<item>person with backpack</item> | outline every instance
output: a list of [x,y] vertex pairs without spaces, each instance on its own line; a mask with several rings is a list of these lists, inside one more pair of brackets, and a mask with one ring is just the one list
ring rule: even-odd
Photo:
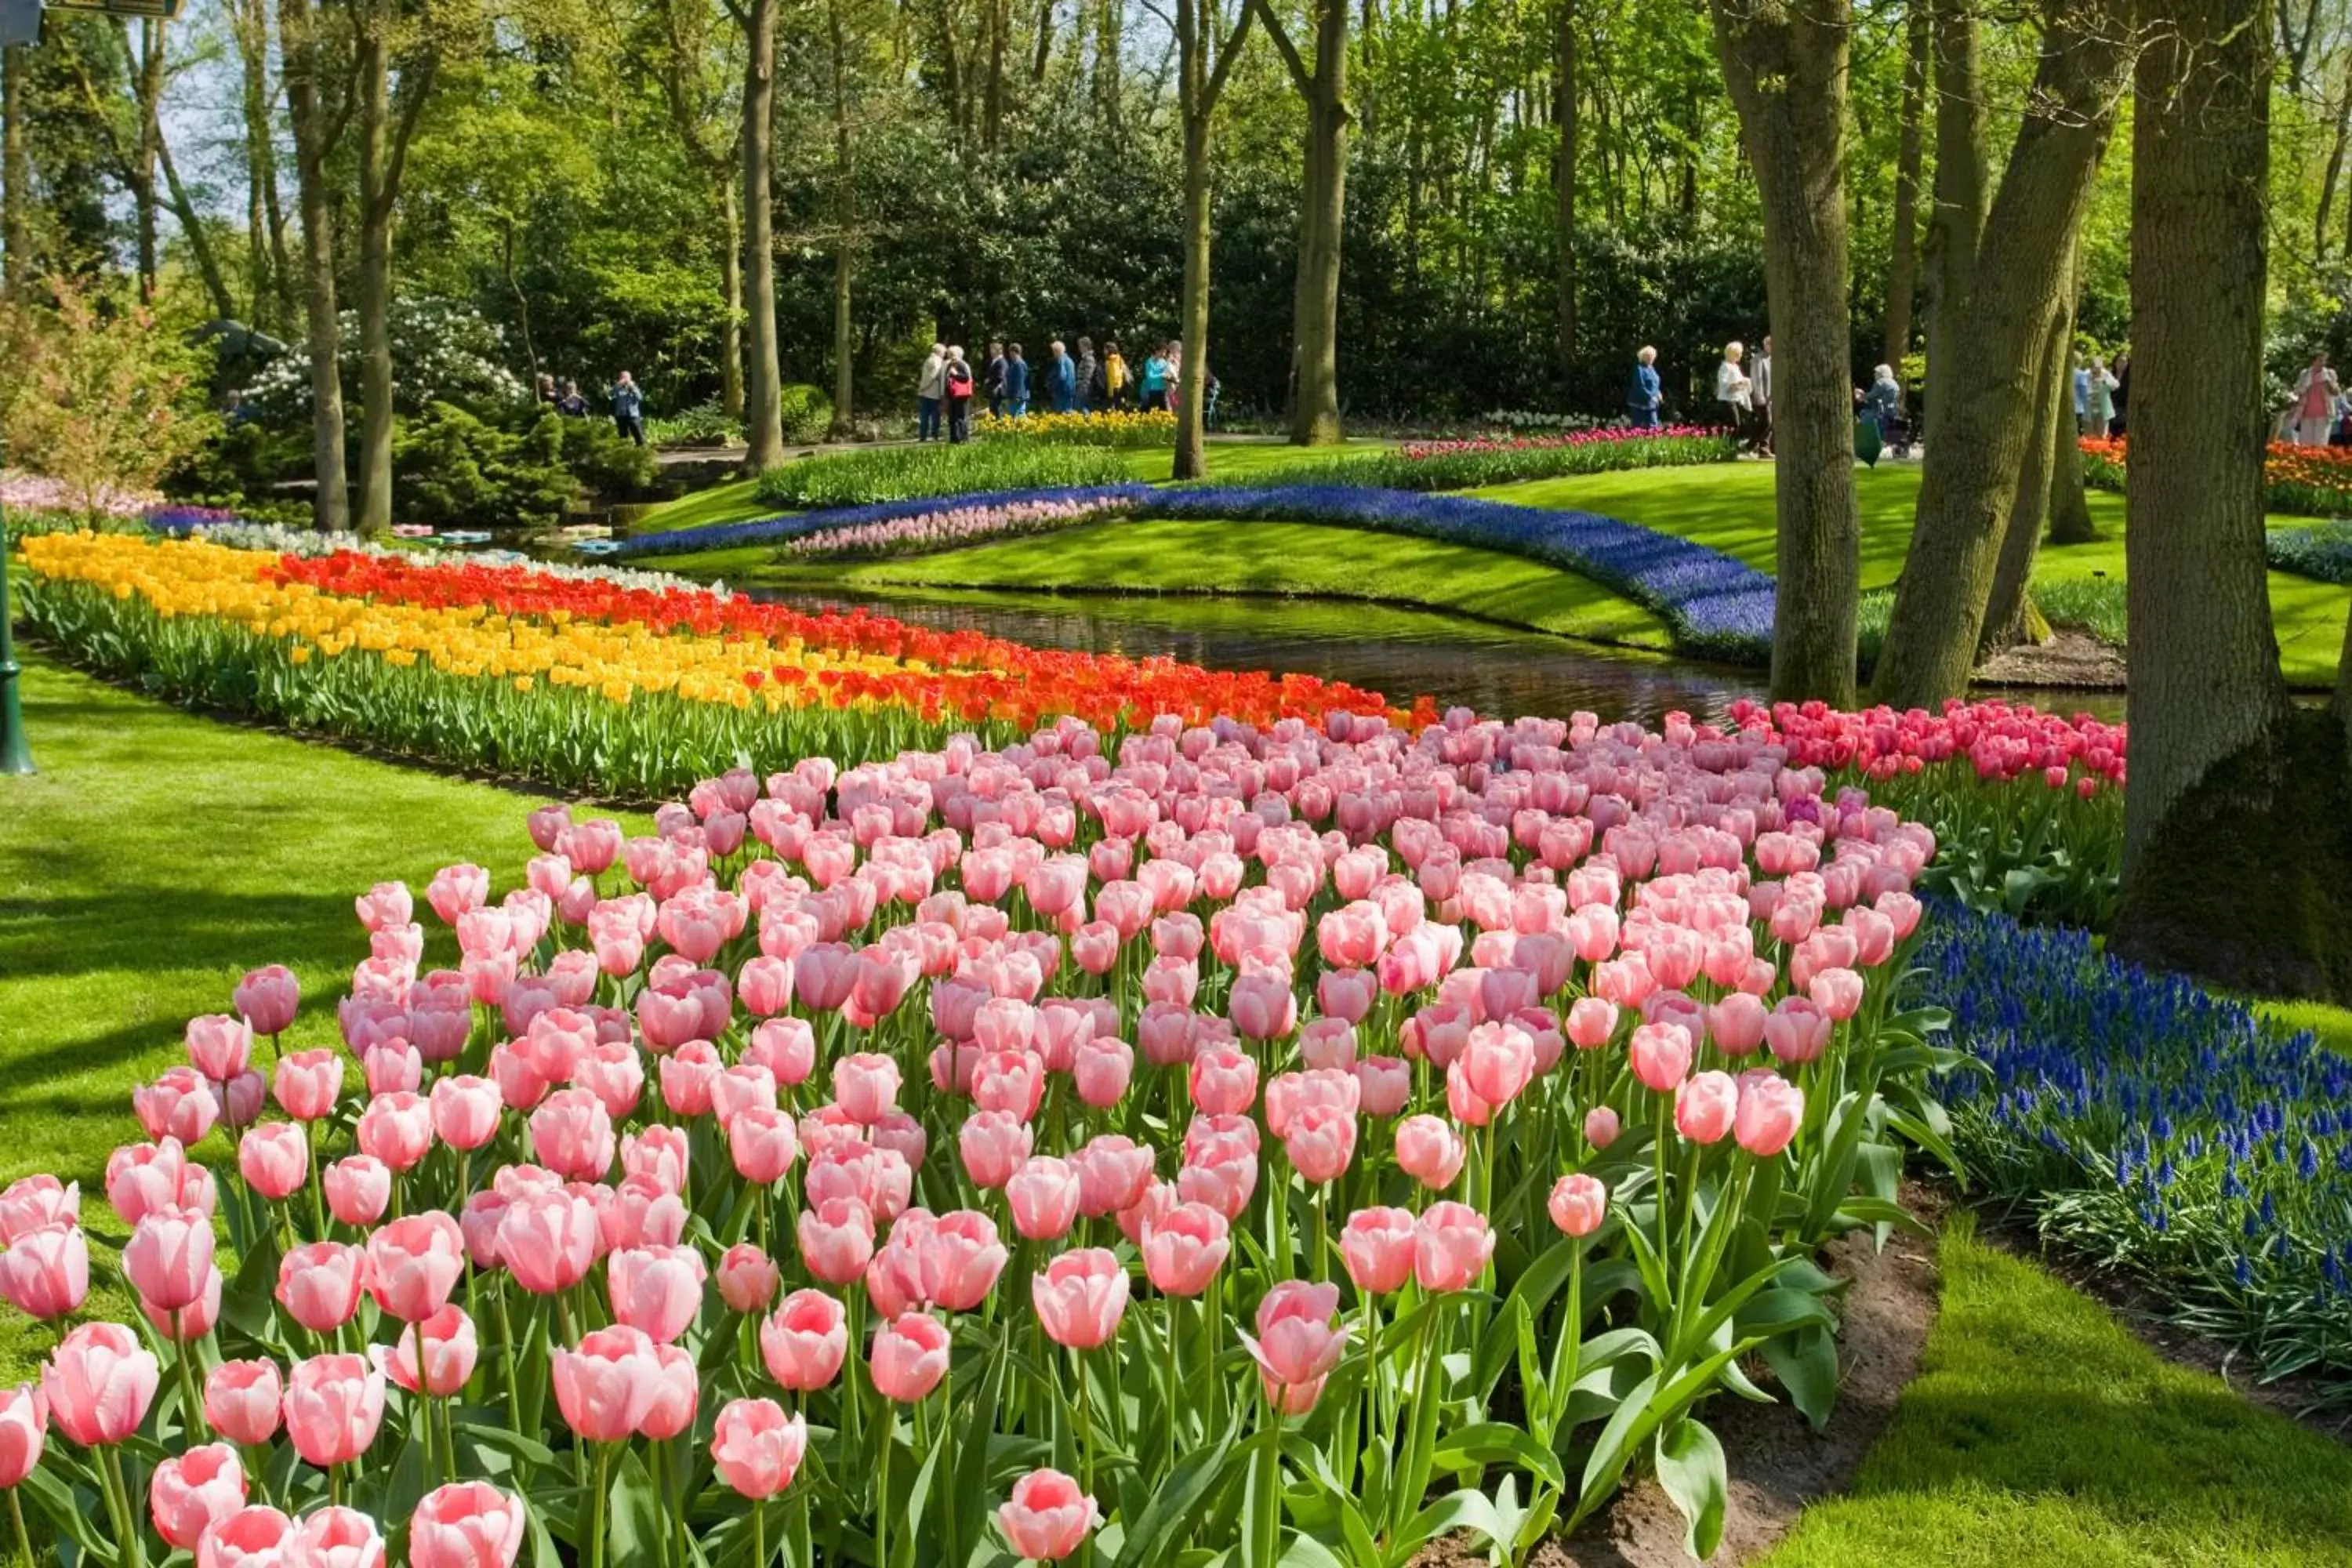
[[1140,409],[1145,413],[1167,411],[1170,407],[1169,392],[1172,368],[1163,350],[1154,350],[1145,362],[1139,383]]
[[1101,377],[1106,406],[1114,412],[1124,412],[1129,405],[1132,384],[1132,375],[1115,341],[1106,343],[1101,370]]
[[1101,374],[1093,342],[1090,337],[1082,335],[1077,341],[1074,382],[1074,410],[1081,416],[1088,414],[1097,399]]
[[949,442],[961,445],[969,437],[969,410],[975,389],[973,374],[960,346],[949,347],[943,379]]

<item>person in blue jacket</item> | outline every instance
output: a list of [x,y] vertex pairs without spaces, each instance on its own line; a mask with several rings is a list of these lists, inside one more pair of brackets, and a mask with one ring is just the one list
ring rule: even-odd
[[1076,382],[1075,367],[1062,341],[1054,339],[1049,345],[1050,359],[1044,370],[1044,387],[1045,397],[1053,412],[1065,415],[1075,411]]
[[1023,345],[1016,342],[1008,345],[1003,375],[1003,394],[1006,416],[1017,419],[1026,416],[1030,397],[1030,381],[1031,368],[1024,357]]
[[1627,405],[1631,423],[1637,427],[1654,428],[1659,426],[1663,397],[1660,379],[1654,368],[1657,350],[1646,344],[1637,352],[1637,363],[1627,394]]

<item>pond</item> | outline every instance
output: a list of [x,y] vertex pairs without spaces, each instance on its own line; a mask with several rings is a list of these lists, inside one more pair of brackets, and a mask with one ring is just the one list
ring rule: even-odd
[[[1654,725],[1669,711],[1684,710],[1701,721],[1720,721],[1736,700],[1765,696],[1763,672],[1585,643],[1446,616],[1374,605],[1298,599],[1190,596],[1074,596],[972,592],[891,594],[752,588],[751,596],[810,611],[827,605],[885,615],[936,629],[971,629],[1035,646],[1139,658],[1163,656],[1212,668],[1305,674],[1377,690],[1399,706],[1425,692],[1444,706],[1461,705],[1507,719],[1529,714],[1560,718],[1579,709]],[[2004,694],[2061,711],[2122,719],[2121,692],[2020,690]]]

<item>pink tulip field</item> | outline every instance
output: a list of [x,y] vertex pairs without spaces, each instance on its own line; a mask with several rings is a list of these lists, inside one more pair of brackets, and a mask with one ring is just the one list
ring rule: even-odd
[[[0,1394],[0,1476],[17,1543],[110,1568],[596,1568],[1229,1563],[1404,1568],[1443,1538],[1512,1563],[1654,1474],[1704,1557],[1722,1538],[1727,1480],[1707,1406],[1718,1395],[1784,1401],[1817,1426],[1834,1419],[1840,1282],[1819,1259],[1842,1232],[1906,1223],[1895,1184],[1911,1149],[1951,1159],[1932,1081],[1958,1059],[1905,984],[1934,837],[1764,731],[1453,717],[1421,730],[1342,714],[1105,733],[1066,719],[995,751],[968,738],[843,770],[825,758],[706,779],[643,836],[563,805],[533,810],[504,860],[357,890],[349,994],[304,999],[289,970],[257,967],[185,1031],[186,1061],[130,1093],[139,1131],[107,1162],[104,1197],[129,1239],[94,1249],[77,1186],[33,1175],[0,1193],[0,1297],[41,1323],[39,1378]],[[89,1316],[93,1260],[137,1299],[125,1323]],[[344,1049],[281,1047],[298,1013],[332,1011]]]

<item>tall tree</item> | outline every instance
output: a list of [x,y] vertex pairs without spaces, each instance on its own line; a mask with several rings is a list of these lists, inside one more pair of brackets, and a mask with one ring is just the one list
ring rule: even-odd
[[[162,126],[162,101],[170,79],[163,22],[149,20],[140,22],[135,50],[129,21],[118,21],[115,31],[131,89],[128,101],[104,100],[85,59],[78,53],[68,56],[94,122],[100,127],[119,179],[132,199],[136,222],[139,289],[142,302],[153,302],[157,290],[161,264],[159,213],[169,205],[217,316],[233,317],[236,310],[200,216],[179,175]],[[132,121],[127,133],[118,122],[118,110]],[[159,190],[158,172],[165,177]]]
[[1348,131],[1351,116],[1348,97],[1349,11],[1348,0],[1307,0],[1307,19],[1312,27],[1313,58],[1309,62],[1269,0],[1252,0],[1306,108],[1307,132],[1293,322],[1294,388],[1291,400],[1291,440],[1301,446],[1334,444],[1344,438],[1340,417],[1337,362],[1338,319],[1345,211]]
[[1254,11],[1253,0],[1239,0],[1230,22],[1218,0],[1175,0],[1184,171],[1184,256],[1181,289],[1181,340],[1185,347],[1181,366],[1173,474],[1180,480],[1204,475],[1204,412],[1210,350],[1209,335],[1211,234],[1211,144],[1215,109],[1246,40]]
[[5,289],[11,297],[21,292],[28,280],[31,268],[30,242],[30,161],[26,154],[24,132],[26,89],[21,48],[0,49],[0,257],[5,257]]
[[[378,535],[391,528],[394,416],[394,371],[391,338],[394,217],[410,147],[441,60],[444,19],[431,16],[417,27],[400,0],[352,0],[358,125],[359,303],[362,416],[360,503],[354,527],[362,535]],[[396,89],[392,77],[395,55],[403,57]]]
[[1925,421],[1930,437],[1944,403],[1943,388],[1954,359],[1951,347],[1975,276],[1978,250],[1988,213],[1987,114],[1981,82],[1979,26],[1973,0],[1922,0],[1932,5],[1936,149],[1933,203],[1926,256],[1928,308]]
[[782,376],[777,328],[773,212],[773,129],[777,31],[780,0],[726,0],[748,40],[742,108],[741,162],[745,290],[749,326],[744,421],[747,434],[746,471],[756,473],[783,461],[783,441],[781,419]]
[[293,311],[293,281],[286,245],[285,222],[278,183],[274,104],[278,92],[269,75],[271,56],[268,0],[226,0],[230,29],[238,54],[247,184],[247,267],[251,323],[263,331],[278,331]]
[[1849,0],[1709,0],[1715,37],[1760,195],[1769,318],[1776,346],[1774,367],[1778,590],[1770,689],[1775,699],[1814,699],[1850,707],[1855,692],[1860,567],[1850,382],[1849,255],[1844,175],[1847,65],[1852,18]]
[[[1577,0],[1552,0],[1553,110],[1557,145],[1552,174],[1557,253],[1554,289],[1559,364],[1563,367],[1574,363],[1577,345],[1577,288],[1576,192],[1580,121],[1578,12]],[[1568,380],[1559,377],[1564,391]]]
[[2049,542],[2059,544],[2087,543],[2100,537],[2088,505],[2073,398],[2076,323],[2082,286],[2082,258],[2079,246],[2070,262],[2067,282],[2067,306],[2054,373],[2058,386],[2058,403],[2050,434],[2053,448],[2048,473]]
[[2137,73],[2132,208],[2134,232],[2165,240],[2137,247],[2133,272],[2132,468],[2126,539],[2132,760],[2126,806],[2122,896],[2112,950],[2264,994],[2345,994],[2352,961],[2343,939],[2347,797],[2344,733],[2326,713],[2295,714],[2282,678],[2265,576],[2263,342],[2273,39],[2266,0],[2161,0]]
[[2074,458],[2066,342],[2073,324],[2071,308],[2052,314],[2043,340],[2036,348],[2030,374],[2035,376],[2032,423],[2009,510],[1979,637],[1980,654],[2036,639],[2028,587],[2050,502],[2053,463]]
[[326,64],[320,28],[323,20],[309,0],[278,0],[279,37],[285,84],[297,160],[298,196],[303,234],[304,296],[312,397],[314,517],[320,530],[339,532],[350,527],[344,410],[339,367],[340,336],[331,180],[328,165],[351,113],[352,95],[346,91],[331,110],[324,92]]
[[2119,0],[2054,0],[2045,22],[2039,67],[1965,293],[1939,300],[1947,331],[1933,440],[1927,443],[1916,524],[1874,681],[1878,697],[1896,708],[1927,707],[1964,692],[1977,655],[1994,570],[2030,447],[2039,430],[2036,420],[2043,344],[2067,313],[2067,261],[2130,69],[2129,21]]
[[722,222],[721,279],[724,311],[720,331],[720,403],[728,416],[740,420],[745,411],[743,371],[743,235],[740,166],[743,116],[711,79],[715,68],[727,65],[706,24],[713,13],[709,0],[660,0],[665,46],[656,67],[675,132],[690,165],[707,183]]
[[1891,223],[1890,256],[1884,317],[1883,360],[1898,371],[1910,350],[1915,299],[1917,288],[1918,227],[1917,200],[1923,153],[1925,106],[1933,33],[1931,0],[1909,0],[1906,26],[1906,55]]

